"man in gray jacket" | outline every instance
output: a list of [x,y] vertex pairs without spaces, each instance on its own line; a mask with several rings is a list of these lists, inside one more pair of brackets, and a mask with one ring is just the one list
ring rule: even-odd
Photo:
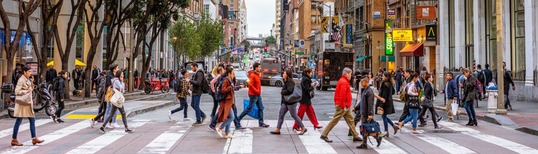
[[[368,83],[368,78],[363,78],[361,81],[361,85],[364,89],[361,95],[362,101],[361,99],[360,106],[360,110],[361,122],[363,123],[367,123],[373,120],[374,113],[374,93],[372,89],[370,87]],[[363,136],[363,140],[361,145],[357,146],[358,149],[367,149],[367,141],[369,134],[362,134]],[[378,135],[375,138],[377,142],[377,146],[378,148],[380,144],[383,137]]]
[[206,117],[205,113],[200,109],[200,102],[201,96],[204,92],[203,93],[203,88],[204,84],[207,84],[207,82],[205,78],[203,70],[199,69],[198,68],[198,64],[196,63],[191,63],[191,71],[196,72],[193,77],[192,80],[187,79],[187,80],[192,86],[192,100],[191,105],[194,110],[195,110],[196,116],[196,123],[194,124],[202,124]]

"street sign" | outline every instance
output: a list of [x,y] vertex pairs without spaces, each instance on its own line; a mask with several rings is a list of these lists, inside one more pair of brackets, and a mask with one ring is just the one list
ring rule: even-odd
[[394,54],[393,47],[392,34],[390,33],[386,33],[386,37],[385,44],[387,48],[385,49],[385,53],[386,55],[390,55]]
[[329,21],[330,17],[328,17],[324,16],[323,18],[322,16],[321,28],[321,32],[323,33],[327,33],[329,32],[329,28],[331,28],[331,32],[336,32],[333,30],[338,30],[334,27],[338,27],[339,22],[339,18],[335,16],[333,17],[332,18],[331,25],[329,25]]
[[302,39],[300,40],[299,41],[299,47],[302,49],[304,49],[305,43],[306,42]]
[[373,18],[376,19],[380,19],[381,18],[381,14],[380,11],[374,11],[373,14]]
[[412,30],[410,29],[394,29],[392,32],[393,41],[396,42],[411,42],[413,41],[413,37]]
[[437,26],[435,25],[426,25],[426,41],[436,41],[437,37],[436,38],[437,34]]

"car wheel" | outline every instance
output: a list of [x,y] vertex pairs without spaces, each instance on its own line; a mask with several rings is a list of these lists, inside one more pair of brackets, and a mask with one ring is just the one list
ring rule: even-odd
[[278,87],[282,87],[283,85],[284,84],[280,81],[276,81],[275,85]]

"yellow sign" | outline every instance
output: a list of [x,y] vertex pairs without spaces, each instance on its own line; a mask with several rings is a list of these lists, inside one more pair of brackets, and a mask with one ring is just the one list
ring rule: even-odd
[[328,17],[324,16],[323,18],[322,16],[321,28],[321,32],[324,33],[328,33],[330,27],[331,29],[332,27],[332,32],[334,32],[338,30],[339,20],[339,18],[337,17],[332,17],[332,21],[331,21],[332,23],[331,24],[332,26],[329,25],[329,21],[330,17]]
[[412,30],[408,29],[395,29],[392,31],[393,35],[393,41],[396,42],[411,42],[413,41],[413,37]]

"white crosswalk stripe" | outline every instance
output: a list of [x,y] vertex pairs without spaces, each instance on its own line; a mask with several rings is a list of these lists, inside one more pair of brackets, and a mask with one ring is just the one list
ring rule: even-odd
[[253,143],[253,131],[250,129],[247,129],[243,130],[234,130],[233,133],[234,138],[228,138],[226,143],[224,147],[223,153],[252,153]]
[[[12,127],[1,131],[0,132],[0,138],[6,137],[7,136],[12,135],[13,131],[13,129]],[[48,123],[52,122],[52,120],[50,119],[40,119],[35,121],[35,127],[41,126]],[[19,130],[19,132],[24,131],[29,129],[29,123],[25,123],[25,124],[20,125]],[[23,119],[23,122],[27,120],[25,119]]]
[[186,129],[176,130],[180,127],[178,126],[173,126],[169,129],[174,130],[175,130],[175,132],[167,131],[160,135],[147,145],[141,150],[137,153],[147,153],[156,154],[167,153],[187,131],[190,127],[190,124]]
[[[107,133],[92,140],[66,153],[71,154],[79,154],[84,153],[86,154],[91,153],[95,153],[101,149],[113,143],[114,142],[127,134],[123,129],[119,130],[115,130],[108,132]],[[147,122],[135,122],[131,124],[130,128],[132,129],[143,125]]]
[[307,131],[304,135],[299,135],[300,140],[301,138],[302,143],[305,147],[307,149],[308,153],[312,153],[327,154],[337,153],[329,144],[319,138],[321,135],[321,133],[312,127],[309,128],[306,128],[311,131]]
[[[416,135],[412,135],[415,137],[435,146],[436,146],[452,154],[471,154],[478,153],[474,151],[469,149],[464,146],[458,144],[451,141],[438,136],[436,136],[432,134],[418,134]],[[401,127],[401,131],[407,132],[411,131],[407,129],[406,127],[402,128]]]

